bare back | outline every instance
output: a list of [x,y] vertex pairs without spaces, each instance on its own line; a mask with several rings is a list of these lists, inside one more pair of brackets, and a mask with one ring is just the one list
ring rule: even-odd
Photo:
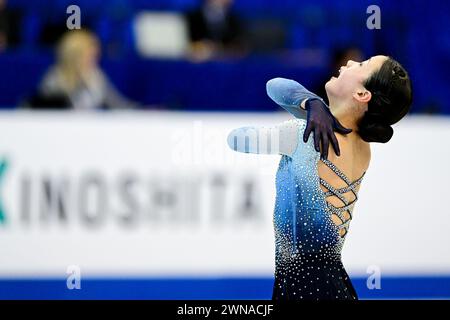
[[[369,166],[371,155],[370,145],[355,135],[357,133],[352,133],[351,135],[345,136],[338,134],[336,136],[338,140],[341,153],[341,157],[336,155],[331,145],[330,145],[328,154],[329,154],[328,160],[334,164],[338,168],[352,181],[356,181],[358,179],[365,173]],[[320,178],[324,180],[330,185],[336,189],[343,188],[347,186],[345,182],[323,162],[319,160],[318,167],[318,173]],[[342,202],[337,196],[331,196],[327,198],[327,202],[337,207],[342,206]],[[349,190],[348,192],[341,194],[350,202],[355,199],[355,195]],[[336,215],[332,215],[333,222],[338,225],[344,222]],[[343,218],[346,220],[351,219],[350,215],[346,210],[343,214]],[[319,185],[324,192],[329,191],[324,185]],[[359,191],[360,185],[355,188],[356,194]]]

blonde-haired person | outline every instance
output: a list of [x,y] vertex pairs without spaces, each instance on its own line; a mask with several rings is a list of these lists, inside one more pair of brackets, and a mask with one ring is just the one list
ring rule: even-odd
[[62,38],[57,47],[57,60],[55,64],[51,66],[43,78],[38,90],[39,96],[50,100],[54,97],[64,97],[70,108],[78,110],[83,110],[131,108],[138,106],[124,97],[117,91],[104,73],[99,67],[98,62],[100,55],[100,44],[96,36],[91,32],[84,30],[75,30],[73,31],[68,31]]

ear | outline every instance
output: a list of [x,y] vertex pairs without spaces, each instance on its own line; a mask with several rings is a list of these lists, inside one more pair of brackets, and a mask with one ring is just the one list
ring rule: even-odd
[[353,94],[353,98],[359,102],[364,103],[368,103],[371,99],[372,96],[370,91],[369,91],[365,89],[359,89]]

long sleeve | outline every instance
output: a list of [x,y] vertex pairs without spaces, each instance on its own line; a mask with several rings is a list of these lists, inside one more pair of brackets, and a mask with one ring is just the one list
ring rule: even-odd
[[305,99],[312,98],[320,98],[323,102],[323,99],[308,90],[303,86],[299,83],[293,80],[282,78],[275,78],[268,81],[266,85],[266,90],[268,95],[272,100],[294,116],[294,117],[304,119],[306,118],[306,111],[299,106]]
[[296,150],[298,143],[298,131],[300,126],[299,122],[304,120],[291,119],[271,127],[244,127],[232,130],[229,134],[227,140],[229,147],[235,151],[246,153],[265,154],[279,154],[291,156]]

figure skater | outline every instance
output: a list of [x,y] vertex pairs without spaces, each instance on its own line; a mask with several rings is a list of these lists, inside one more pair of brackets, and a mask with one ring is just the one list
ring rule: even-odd
[[[246,127],[233,130],[228,137],[228,144],[233,150],[247,153],[278,154],[282,155],[276,175],[276,199],[273,219],[275,236],[275,277],[272,300],[329,299],[358,300],[357,294],[341,261],[341,252],[349,227],[358,192],[371,158],[370,142],[387,143],[393,135],[392,125],[404,117],[409,110],[412,100],[411,82],[405,69],[396,61],[390,57],[379,55],[362,62],[349,61],[339,69],[339,77],[333,77],[324,85],[330,103],[327,107],[322,99],[293,80],[278,78],[267,81],[267,92],[269,97],[296,117],[272,127]],[[314,131],[314,141],[309,136]]]

